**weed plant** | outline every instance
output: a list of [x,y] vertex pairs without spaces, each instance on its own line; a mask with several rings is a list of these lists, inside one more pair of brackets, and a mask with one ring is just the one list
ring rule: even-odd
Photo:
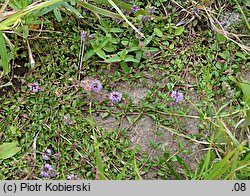
[[[249,46],[249,4],[242,1],[155,1],[96,1],[92,4],[82,1],[42,1],[38,3],[24,1],[1,1],[0,18],[0,55],[1,59],[0,102],[0,179],[52,179],[73,180],[77,179],[116,180],[162,179],[195,180],[246,180],[250,178],[250,140],[249,136],[250,108],[250,92],[249,71],[250,67]],[[236,15],[238,20],[229,21]]]

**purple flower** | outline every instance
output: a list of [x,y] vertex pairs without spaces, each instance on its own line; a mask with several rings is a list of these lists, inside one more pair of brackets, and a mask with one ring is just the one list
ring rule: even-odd
[[42,177],[48,178],[49,177],[50,177],[48,173],[44,171],[41,172]]
[[131,12],[130,12],[126,10],[122,13],[124,13],[124,15],[129,16]]
[[81,40],[85,40],[87,36],[87,31],[82,31],[81,34]]
[[173,90],[171,94],[171,97],[176,101],[174,102],[178,102],[182,100],[184,96],[183,97],[183,93],[176,90]]
[[32,83],[30,86],[30,90],[34,92],[38,92],[39,88],[38,83],[36,82]]
[[96,81],[91,81],[90,86],[91,84],[91,90],[95,91],[96,92],[100,91],[102,89],[102,85],[100,81],[98,80],[94,80]]
[[149,18],[149,16],[145,15],[147,16],[142,16],[142,18],[141,18],[143,22],[146,22]]
[[250,17],[246,20],[249,22],[250,22]]
[[50,164],[45,164],[42,168],[41,175],[46,178],[50,177],[54,177],[56,175],[56,171],[54,170]]
[[114,18],[111,19],[116,22],[118,25],[121,21],[121,20]]
[[150,14],[153,14],[155,12],[155,8],[151,7],[149,9]]
[[226,21],[222,21],[218,23],[223,27],[227,25],[229,23]]
[[141,9],[137,6],[135,5],[134,5],[130,8],[132,9],[132,13],[133,11],[134,13],[138,11],[139,10]]
[[[141,35],[140,34],[136,32],[135,35],[136,38],[139,39],[141,38]],[[142,28],[141,27],[137,27],[138,31],[141,32]]]
[[197,13],[201,11],[199,10],[201,9],[195,8],[191,11],[194,13]]
[[69,174],[67,177],[67,180],[79,180],[78,176],[73,174]]
[[44,149],[42,155],[42,156],[44,160],[48,160],[51,155],[52,155],[52,151],[49,149]]
[[112,102],[116,102],[117,103],[121,101],[122,97],[122,93],[118,92],[111,92],[109,98]]

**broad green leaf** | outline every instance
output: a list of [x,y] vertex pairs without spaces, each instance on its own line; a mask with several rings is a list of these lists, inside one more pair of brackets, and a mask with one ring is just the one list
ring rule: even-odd
[[86,53],[85,54],[83,58],[83,61],[85,61],[92,57],[95,53],[94,50],[90,50]]
[[245,54],[238,52],[237,53],[236,51],[235,56],[237,56],[245,60],[247,60],[246,56],[245,55]]
[[106,112],[101,115],[102,119],[103,119],[109,116],[111,114],[107,112]]
[[99,45],[98,49],[102,49],[110,40],[110,37],[108,37],[104,39]]
[[169,49],[172,49],[170,50],[174,49],[175,45],[173,42],[169,47]]
[[220,55],[223,59],[228,60],[230,57],[230,52],[228,51],[224,51],[223,53],[219,53],[219,57]]
[[1,85],[0,84],[0,88],[7,87],[8,86],[12,86],[13,85],[12,82],[8,82],[8,83]]
[[0,50],[1,64],[3,68],[5,74],[8,74],[9,72],[9,64],[7,56],[8,55],[7,52],[6,46],[2,31],[0,29]]
[[1,145],[0,146],[0,160],[6,159],[11,157],[13,156],[21,150],[20,146],[19,148],[18,146],[17,148],[18,142],[14,142],[10,143],[5,143]]
[[124,72],[128,74],[129,72],[129,68],[127,64],[128,63],[123,62],[122,61],[121,66]]
[[143,55],[142,51],[136,51],[136,53],[135,60],[136,58],[139,63],[142,57],[142,53]]
[[133,46],[135,47],[131,47],[128,49],[126,49],[127,52],[131,52],[141,50],[138,46]]
[[98,50],[99,46],[94,40],[90,40],[90,43],[94,50],[94,51]]
[[146,50],[149,52],[158,52],[159,50],[159,48],[154,47],[150,47]]
[[103,50],[104,50],[108,52],[112,52],[116,51],[117,48],[111,43],[107,43],[107,44],[104,48],[103,46]]
[[153,37],[154,36],[150,36],[146,38],[145,38],[144,42],[144,46],[146,46],[152,41]]
[[184,32],[185,28],[184,26],[179,26],[181,27],[177,27],[175,30],[174,34],[176,35],[180,35]]
[[162,37],[163,35],[162,31],[159,29],[158,28],[154,28],[154,32],[158,37]]
[[[243,98],[244,100],[248,105],[250,108],[250,82],[246,81],[242,81],[242,82],[237,81],[235,77],[231,76],[229,76],[229,79],[235,82],[241,89],[243,93]],[[249,123],[250,121],[250,109],[248,109],[247,112],[247,116]]]
[[140,62],[136,59],[135,59],[133,55],[127,55],[125,59],[123,60],[126,62],[133,62],[138,63]]
[[105,59],[106,59],[106,55],[104,51],[101,49],[100,49],[96,51],[96,53],[100,58]]
[[119,33],[124,32],[124,29],[118,28],[112,28],[111,27],[110,32]]
[[29,26],[27,25],[22,25],[24,26],[21,26],[17,29],[17,33],[18,31],[21,35],[22,33],[23,38],[27,39],[29,35]]
[[121,57],[116,54],[116,55],[113,56],[113,57],[106,59],[105,58],[105,62],[111,63],[114,62],[120,62],[122,60]]
[[227,39],[225,36],[219,33],[217,33],[217,38],[219,42],[224,43]]
[[11,125],[9,128],[9,129],[14,136],[16,133],[17,128],[16,127]]
[[76,6],[76,1],[74,0],[70,0],[70,4],[74,6],[75,4]]
[[57,21],[60,22],[62,21],[62,18],[60,10],[58,8],[54,8],[56,9],[53,9],[53,11]]
[[124,60],[125,59],[128,52],[125,48],[124,50],[123,50],[117,54],[122,58],[120,59]]

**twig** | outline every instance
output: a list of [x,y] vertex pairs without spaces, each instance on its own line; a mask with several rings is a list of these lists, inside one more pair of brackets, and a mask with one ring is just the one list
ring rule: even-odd
[[[72,146],[72,142],[71,142],[65,137],[61,134],[60,133],[60,137],[61,137],[71,144]],[[75,149],[77,153],[78,153],[81,158],[86,158],[76,149]],[[87,160],[85,159],[87,163],[93,167],[94,167],[93,164],[92,164]]]
[[116,138],[117,139],[118,139],[120,132],[122,128],[123,123],[124,121],[125,115],[123,114],[121,118],[121,119],[118,131]]
[[25,41],[27,41],[27,45],[29,57],[29,61],[31,65],[31,68],[34,68],[35,66],[35,61],[33,57],[32,53],[28,39]]
[[4,11],[8,4],[10,0],[6,0],[2,7],[1,6],[0,13],[0,22],[2,20],[2,16]]
[[[209,142],[201,141],[191,138],[188,136],[174,131],[174,129],[167,127],[166,127],[162,125],[160,125],[161,127],[172,133],[182,137],[188,139],[192,141],[200,144],[208,145],[211,143]],[[225,143],[221,143],[218,145],[225,145]]]
[[137,121],[141,116],[143,113],[144,112],[140,112],[139,114],[133,122],[126,128],[125,132],[127,132]]
[[33,161],[34,161],[32,169],[24,179],[25,180],[29,179],[33,172],[35,168],[36,162],[36,144],[37,138],[40,132],[39,130],[38,132],[35,136],[34,139],[32,152],[33,156]]

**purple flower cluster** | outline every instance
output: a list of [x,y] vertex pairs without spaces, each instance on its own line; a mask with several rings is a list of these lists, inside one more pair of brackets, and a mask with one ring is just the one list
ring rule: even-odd
[[149,9],[149,13],[152,14],[155,12],[155,8],[151,7]]
[[85,41],[87,37],[87,31],[82,31],[81,34],[81,40],[84,40]]
[[146,22],[149,18],[149,16],[145,15],[147,16],[142,16],[142,18],[141,18],[143,22]]
[[93,80],[95,81],[91,81],[90,86],[91,84],[91,90],[95,92],[97,92],[101,90],[102,89],[102,85],[100,81],[98,80]]
[[219,26],[223,27],[227,25],[228,24],[227,21],[222,21],[218,23],[221,25]]
[[44,149],[42,155],[42,156],[44,160],[48,160],[49,158],[50,156],[51,158],[52,152],[51,150],[47,148],[48,149]]
[[178,102],[182,100],[184,96],[183,97],[183,93],[176,90],[173,90],[171,93],[171,97],[173,98],[175,102]]
[[133,11],[134,13],[138,11],[139,10],[141,9],[137,6],[135,5],[134,5],[130,8],[132,9],[132,13]]
[[129,16],[131,12],[130,12],[126,10],[122,12],[125,14],[123,15]]
[[109,98],[111,101],[117,103],[121,101],[122,97],[122,93],[118,92],[111,92]]
[[[90,81],[90,86],[92,91],[97,92],[99,92],[102,88],[102,86],[101,81],[97,80],[92,80],[94,81]],[[117,103],[121,101],[122,99],[122,93],[118,92],[111,92],[109,96],[110,101],[115,102],[113,103]]]
[[36,82],[32,83],[30,86],[30,90],[34,92],[38,92],[39,88],[38,83]]
[[55,177],[56,175],[56,170],[54,169],[53,168],[50,164],[45,164],[42,168],[41,174],[42,176],[43,177],[47,178],[51,177]]
[[191,11],[194,13],[197,13],[201,11],[199,10],[201,9],[195,8]]
[[80,179],[77,175],[73,174],[69,174],[67,177],[67,180],[79,180]]
[[121,23],[121,20],[114,18],[111,19],[117,23],[117,24]]

